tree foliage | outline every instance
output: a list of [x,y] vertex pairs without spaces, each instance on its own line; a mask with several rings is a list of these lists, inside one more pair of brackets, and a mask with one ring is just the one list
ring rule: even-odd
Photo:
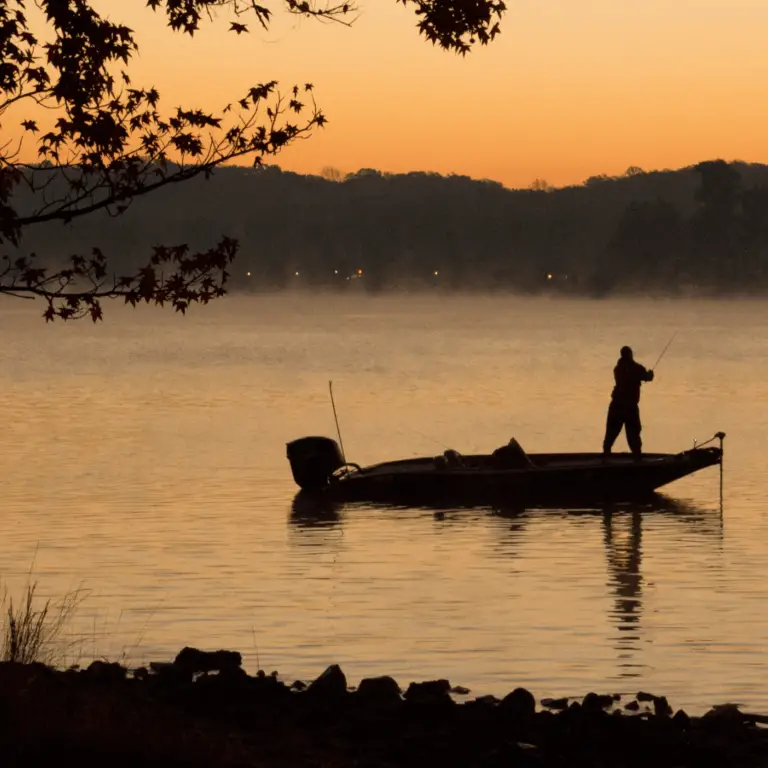
[[[280,91],[275,80],[255,84],[216,113],[194,108],[162,109],[157,89],[133,85],[128,70],[138,48],[131,28],[100,15],[87,0],[37,0],[35,7],[43,22],[37,26],[30,21],[26,0],[0,0],[0,118],[5,132],[19,123],[25,134],[20,142],[8,137],[0,146],[0,243],[6,250],[0,270],[0,294],[46,300],[45,319],[90,317],[95,321],[102,317],[101,299],[121,297],[128,303],[169,303],[183,313],[192,303],[205,303],[225,293],[229,266],[239,247],[234,239],[222,236],[213,248],[193,253],[186,245],[156,246],[144,266],[124,276],[109,270],[109,255],[98,248],[71,256],[65,266],[49,267],[52,261],[60,262],[61,253],[36,254],[25,251],[25,239],[31,228],[55,221],[67,224],[101,211],[118,217],[139,197],[209,174],[219,165],[248,156],[257,167],[299,138],[306,137],[326,123],[309,82]],[[476,43],[486,44],[497,35],[504,5],[496,0],[402,0],[415,8],[420,32],[439,47],[464,54]],[[251,21],[267,29],[274,11],[252,0],[146,0],[150,10],[165,15],[172,30],[191,35],[222,12],[229,14],[229,29],[236,34],[247,33]],[[291,14],[350,23],[356,9],[351,3],[281,0],[281,7]]]

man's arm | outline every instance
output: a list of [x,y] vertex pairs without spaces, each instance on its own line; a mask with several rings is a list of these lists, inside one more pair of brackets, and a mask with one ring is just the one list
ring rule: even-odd
[[642,365],[635,361],[635,368],[634,370],[635,374],[641,382],[648,382],[653,381],[654,377],[654,371],[647,369]]

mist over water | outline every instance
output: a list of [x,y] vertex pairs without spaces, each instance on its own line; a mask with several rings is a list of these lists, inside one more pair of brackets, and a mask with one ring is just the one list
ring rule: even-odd
[[[538,696],[649,689],[695,711],[726,700],[768,710],[764,649],[768,645],[765,442],[768,390],[768,304],[758,301],[692,301],[527,299],[511,296],[344,296],[289,294],[257,297],[233,296],[183,318],[165,311],[108,306],[104,324],[44,325],[39,305],[9,300],[0,303],[0,402],[4,419],[4,535],[0,541],[0,573],[14,592],[23,584],[32,561],[42,594],[55,597],[79,584],[90,590],[72,629],[83,637],[82,657],[127,655],[132,663],[169,659],[184,645],[241,650],[248,668],[278,669],[286,678],[312,678],[329,663],[340,663],[353,682],[363,676],[392,673],[401,683],[444,676],[479,693],[502,693],[524,684]],[[345,507],[319,520],[294,507],[295,488],[285,456],[285,442],[310,433],[336,436],[327,383],[332,378],[346,455],[360,464],[443,451],[489,452],[515,436],[528,451],[600,450],[615,361],[621,344],[631,344],[639,361],[650,367],[675,331],[678,335],[642,396],[643,438],[647,451],[680,451],[722,429],[726,434],[724,512],[720,514],[717,470],[708,470],[665,489],[667,501],[651,509],[601,510],[446,510],[441,520],[430,510]]]

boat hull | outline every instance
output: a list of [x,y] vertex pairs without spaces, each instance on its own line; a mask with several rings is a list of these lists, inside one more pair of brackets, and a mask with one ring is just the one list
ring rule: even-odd
[[454,504],[484,505],[565,500],[609,501],[630,501],[645,498],[660,488],[703,469],[721,464],[722,448],[706,447],[675,454],[650,454],[637,461],[631,455],[620,454],[605,458],[600,454],[530,454],[531,466],[514,469],[498,469],[486,465],[483,457],[466,457],[466,466],[436,466],[435,459],[419,459],[381,464],[351,471],[333,479],[320,493],[340,501],[365,501],[409,504],[446,502]]

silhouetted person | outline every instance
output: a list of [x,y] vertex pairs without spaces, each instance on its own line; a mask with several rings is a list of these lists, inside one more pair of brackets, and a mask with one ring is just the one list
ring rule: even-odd
[[607,416],[606,432],[603,447],[604,456],[610,454],[613,444],[624,427],[630,449],[636,458],[640,458],[642,453],[641,428],[639,405],[641,383],[654,380],[654,373],[635,361],[630,347],[625,346],[621,349],[619,361],[614,369],[615,384]]

